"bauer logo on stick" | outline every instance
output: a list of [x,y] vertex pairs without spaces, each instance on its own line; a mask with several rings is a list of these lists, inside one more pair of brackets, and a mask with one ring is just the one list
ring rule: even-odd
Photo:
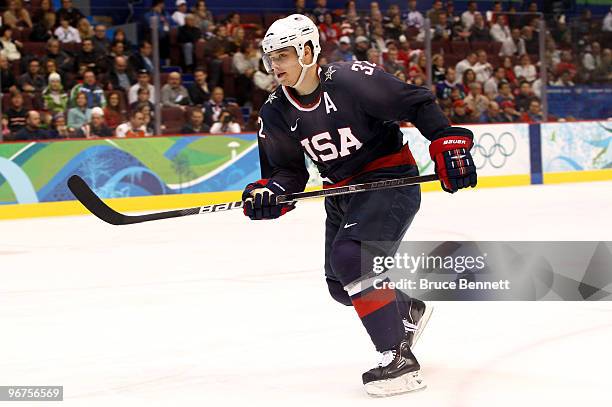
[[237,201],[239,202],[231,202],[212,205],[208,205],[204,206],[201,207],[199,212],[200,214],[204,213],[208,213],[233,209],[237,209],[242,207],[243,206],[243,202],[241,201]]

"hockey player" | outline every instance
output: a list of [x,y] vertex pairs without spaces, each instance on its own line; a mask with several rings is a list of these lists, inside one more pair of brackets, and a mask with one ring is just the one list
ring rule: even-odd
[[[273,22],[262,42],[264,64],[269,73],[273,73],[281,84],[268,98],[260,112],[258,137],[262,179],[247,185],[243,193],[244,213],[252,219],[274,219],[295,208],[293,203],[276,204],[276,195],[303,191],[309,178],[304,159],[304,153],[315,163],[327,187],[418,175],[416,164],[398,126],[397,121],[411,121],[430,142],[430,153],[443,189],[452,193],[462,188],[476,186],[477,176],[470,152],[473,136],[471,130],[450,126],[428,89],[407,84],[378,68],[375,64],[361,61],[333,63],[325,66],[317,66],[317,58],[321,50],[317,28],[309,18],[296,14]],[[393,255],[420,206],[420,189],[417,185],[331,197],[326,198],[325,275],[330,294],[337,302],[353,306],[376,348],[382,355],[379,365],[362,375],[366,391],[372,395],[392,395],[425,387],[420,372],[420,365],[410,349],[428,317],[425,304],[399,291],[387,289],[374,289],[372,280],[362,276],[362,249],[365,256]]]

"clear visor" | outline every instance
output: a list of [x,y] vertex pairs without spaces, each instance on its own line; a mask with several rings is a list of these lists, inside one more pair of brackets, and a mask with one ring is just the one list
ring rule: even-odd
[[[273,65],[281,66],[288,62],[293,55],[292,47],[286,47],[279,50],[272,51],[268,53],[264,53],[262,57],[263,62],[265,68],[268,73],[273,73]],[[298,53],[298,59],[299,57],[299,51]]]
[[265,68],[268,73],[272,73],[273,72],[272,65],[272,61],[270,57],[266,54],[263,54],[262,58],[263,62]]

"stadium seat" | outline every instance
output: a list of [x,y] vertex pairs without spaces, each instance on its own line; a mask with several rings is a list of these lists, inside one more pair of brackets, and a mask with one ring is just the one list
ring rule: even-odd
[[177,66],[169,65],[167,66],[162,66],[160,70],[161,72],[166,73],[170,73],[175,72],[182,73],[182,70],[180,66]]
[[269,27],[273,22],[280,18],[282,18],[286,16],[285,14],[279,13],[274,13],[270,14],[265,14],[264,17],[264,25],[265,27]]
[[182,65],[182,49],[178,41],[178,28],[174,27],[170,29],[169,37],[170,47],[170,61],[172,65]]
[[222,74],[223,78],[222,82],[226,97],[235,97],[235,82],[234,84],[235,76],[232,64],[232,57],[227,56],[222,59]]
[[465,58],[470,51],[470,45],[468,42],[462,41],[454,41],[452,42],[451,43],[451,51],[456,55],[461,56],[461,59]]
[[441,53],[445,54],[451,52],[450,43],[447,41],[432,41],[432,47],[431,45],[432,53],[432,54]]
[[162,134],[165,135],[176,135],[181,134],[181,131],[183,126],[182,125],[180,126],[174,123],[170,125],[163,125],[166,127],[162,130]]
[[163,107],[161,110],[161,123],[167,128],[162,132],[165,134],[177,134],[185,123],[185,112],[181,108],[177,107]]
[[492,41],[489,45],[489,54],[492,55],[499,55],[502,45],[502,44],[503,43],[499,42]]
[[489,46],[490,42],[476,41],[470,43],[471,50],[475,52],[482,49],[489,53]]
[[195,62],[196,66],[202,67],[206,67],[208,64],[207,56],[205,54],[205,50],[206,42],[204,41],[200,41],[195,44]]
[[170,73],[168,72],[160,72],[160,86],[162,87],[167,83],[168,77]]
[[[17,61],[13,61],[10,65],[11,71],[15,78],[16,80],[23,72],[21,69],[20,62],[18,59]],[[22,55],[25,55],[24,51],[22,49]]]
[[80,51],[82,47],[80,43],[64,43],[60,45],[62,49],[71,55],[75,55]]
[[184,110],[178,107],[163,107],[162,110],[162,120],[164,123],[169,122],[182,122],[184,119]]
[[493,67],[497,67],[501,66],[502,61],[501,56],[500,58],[498,54],[490,53],[488,55],[488,61]]
[[452,53],[446,53],[448,54],[444,54],[444,57],[445,67],[455,67],[457,63],[463,59],[463,57],[459,55]]
[[410,45],[411,49],[425,49],[425,47],[424,42],[420,41],[411,41]]
[[46,42],[24,42],[23,47],[21,51],[22,55],[34,55],[39,57],[43,57],[46,53],[46,46],[47,46]]
[[259,13],[246,13],[240,15],[240,20],[242,24],[255,24],[261,26],[263,22],[262,17]]
[[13,39],[18,41],[23,42],[29,41],[29,37],[32,31],[32,29],[28,27],[21,27],[23,28],[17,30],[13,30]]

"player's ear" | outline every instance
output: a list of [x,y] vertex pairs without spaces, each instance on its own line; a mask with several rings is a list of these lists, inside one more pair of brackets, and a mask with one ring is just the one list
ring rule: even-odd
[[311,42],[309,40],[304,46],[304,54],[303,61],[305,64],[309,64],[312,62],[313,58],[313,46]]

